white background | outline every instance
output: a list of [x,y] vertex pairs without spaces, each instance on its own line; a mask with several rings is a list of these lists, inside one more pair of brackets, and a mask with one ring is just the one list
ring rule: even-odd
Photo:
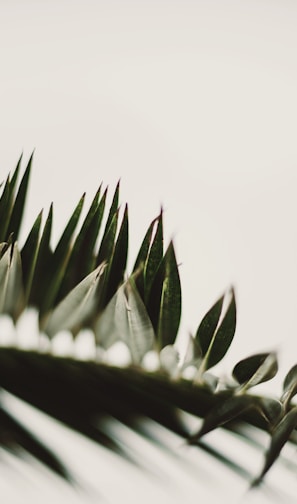
[[0,0],[0,178],[4,180],[23,150],[25,161],[35,147],[34,165],[25,229],[27,230],[41,208],[47,209],[53,199],[55,204],[55,241],[79,197],[86,189],[89,202],[102,179],[113,190],[117,180],[121,178],[121,199],[129,202],[130,220],[130,266],[149,223],[158,214],[161,203],[165,209],[166,241],[174,237],[183,288],[183,315],[181,331],[195,330],[203,314],[231,283],[235,285],[238,303],[238,327],[235,342],[222,369],[227,370],[239,359],[253,352],[277,348],[285,350],[288,365],[297,361],[296,325],[297,235],[296,215],[297,159],[296,146],[297,90],[297,3],[293,0],[239,0],[77,1],[55,0],[39,2],[34,1]]

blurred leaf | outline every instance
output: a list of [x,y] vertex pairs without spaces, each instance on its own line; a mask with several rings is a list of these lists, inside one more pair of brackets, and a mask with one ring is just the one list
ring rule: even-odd
[[297,392],[297,365],[294,365],[287,374],[284,381],[283,388],[283,393],[281,399],[283,403],[285,410],[287,409],[289,404],[291,400]]
[[48,447],[47,447],[33,435],[19,422],[17,420],[1,407],[0,408],[0,441],[1,449],[4,447],[19,456],[20,452],[20,448],[21,448],[30,454],[47,467],[63,478],[71,482],[72,479],[69,473],[64,466]]
[[265,457],[265,461],[264,466],[259,476],[255,481],[254,484],[258,484],[273,464],[277,459],[282,449],[285,444],[289,439],[291,434],[297,425],[297,407],[294,407],[291,411],[287,413],[275,428],[272,434],[270,444]]
[[182,369],[186,369],[189,366],[193,366],[197,367],[200,365],[202,358],[202,352],[198,342],[193,336],[192,334],[189,334],[188,343],[184,357],[183,362]]
[[259,353],[261,354],[256,354],[244,359],[237,363],[232,372],[233,376],[240,384],[245,386],[245,388],[252,387],[260,383],[267,381],[271,379],[276,375],[278,368],[277,360],[275,353]]
[[132,360],[134,364],[139,364],[147,352],[153,349],[154,341],[154,333],[152,325],[143,302],[135,286],[133,279],[130,278],[126,283],[119,288],[97,321],[95,328],[95,332],[97,344],[106,349],[110,348],[113,344],[119,341],[123,341],[128,347],[131,353]]
[[92,316],[98,302],[98,297],[100,297],[102,286],[104,279],[104,273],[106,265],[104,263],[100,265],[77,285],[70,292],[57,306],[48,317],[43,329],[46,333],[51,338],[57,333],[62,330],[69,330],[76,334],[77,330],[87,323],[88,319]]
[[270,426],[274,426],[279,420],[283,412],[283,408],[281,402],[275,399],[268,397],[259,396],[255,398],[257,402],[257,409],[270,425]]
[[203,356],[203,360],[201,364],[201,373],[217,364],[225,355],[231,344],[235,333],[236,323],[236,307],[234,291],[232,288],[231,293],[231,300],[225,314],[220,323],[219,322],[221,316],[223,301],[224,298],[220,298],[219,300],[206,315],[202,321],[197,331],[196,338],[201,348]]
[[213,393],[215,393],[219,383],[219,378],[211,373],[209,372],[205,372],[203,375],[203,383],[202,381],[203,386],[205,386]]
[[178,376],[179,371],[178,367],[179,359],[179,354],[176,348],[172,345],[167,345],[161,350],[160,355],[160,361],[161,369],[165,371],[170,377],[175,378]]
[[179,326],[181,314],[181,290],[179,274],[173,244],[171,241],[163,259],[162,264],[164,271],[164,278],[162,288],[158,322],[157,337],[160,349],[173,344],[176,338]]
[[246,411],[256,405],[256,403],[253,396],[245,395],[240,395],[236,396],[228,397],[222,401],[219,405],[212,409],[206,416],[203,422],[202,426],[198,432],[190,437],[189,441],[191,444],[196,442],[204,435],[218,427],[223,425],[239,416]]
[[12,233],[14,234],[14,239],[17,240],[19,233],[24,211],[27,193],[30,174],[33,157],[33,152],[26,167],[26,168],[19,187],[13,206],[12,211],[6,233],[8,235]]

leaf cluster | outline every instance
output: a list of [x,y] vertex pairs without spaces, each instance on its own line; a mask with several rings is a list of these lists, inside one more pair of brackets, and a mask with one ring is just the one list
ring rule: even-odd
[[[85,328],[92,329],[97,348],[106,350],[120,340],[128,347],[132,365],[122,370],[99,362],[83,362],[9,348],[0,348],[0,382],[1,386],[84,434],[114,450],[119,450],[111,439],[94,427],[94,417],[111,415],[132,426],[137,415],[149,417],[182,436],[191,444],[201,445],[201,437],[221,426],[232,429],[236,422],[247,422],[266,430],[271,436],[261,473],[253,482],[259,483],[277,458],[286,442],[292,440],[297,423],[297,407],[291,403],[297,391],[297,365],[291,369],[284,380],[284,390],[280,400],[252,394],[251,388],[274,377],[278,370],[277,357],[273,352],[253,355],[237,363],[232,371],[233,381],[221,380],[209,371],[223,359],[233,340],[236,328],[236,302],[233,288],[222,296],[204,316],[194,335],[189,335],[187,352],[182,359],[178,353],[176,343],[181,314],[181,286],[173,241],[164,250],[163,211],[150,223],[140,247],[131,274],[126,271],[129,236],[128,205],[121,214],[119,200],[119,183],[116,187],[109,209],[107,205],[108,189],[99,188],[79,228],[85,196],[83,195],[74,209],[56,246],[51,246],[53,204],[42,226],[42,210],[38,215],[22,247],[17,244],[25,206],[32,161],[32,155],[18,184],[21,158],[12,175],[6,178],[0,199],[0,314],[10,315],[15,324],[28,306],[35,306],[39,315],[39,328],[50,340],[61,331],[69,330],[74,338]],[[69,475],[52,453],[39,443],[14,419],[4,409],[0,409],[0,423],[12,439],[61,475],[69,479]],[[193,434],[186,427],[177,414],[178,409],[203,419],[201,428]],[[150,374],[143,366],[145,356],[152,351],[158,355],[159,366],[156,372]],[[191,379],[186,378],[188,369],[194,370]],[[7,439],[2,435],[1,444],[7,446]]]

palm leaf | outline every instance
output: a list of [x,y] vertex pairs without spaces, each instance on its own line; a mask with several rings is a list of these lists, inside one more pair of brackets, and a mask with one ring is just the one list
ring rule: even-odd
[[[101,197],[98,189],[77,235],[75,231],[82,209],[83,197],[78,203],[54,251],[50,245],[53,210],[52,204],[42,231],[40,212],[20,250],[16,240],[19,233],[24,210],[32,161],[32,155],[17,188],[20,161],[13,175],[7,178],[0,199],[0,311],[5,320],[10,317],[17,326],[20,315],[33,305],[38,312],[40,336],[43,330],[51,340],[62,331],[69,331],[78,338],[86,330],[91,331],[94,344],[94,359],[86,362],[73,358],[62,358],[54,355],[8,347],[0,347],[0,383],[2,388],[127,460],[132,461],[129,450],[111,434],[112,418],[155,443],[154,436],[146,435],[145,418],[207,453],[239,473],[248,475],[251,481],[256,477],[208,443],[209,433],[220,428],[252,443],[252,438],[238,427],[243,425],[262,430],[272,437],[263,468],[255,481],[259,482],[278,459],[284,444],[295,443],[296,409],[291,401],[296,391],[296,371],[293,367],[285,379],[284,392],[280,400],[250,393],[252,387],[273,377],[277,371],[277,357],[271,352],[255,355],[241,361],[234,367],[233,375],[237,382],[219,379],[207,372],[223,358],[232,343],[236,325],[236,302],[233,288],[227,304],[224,295],[206,314],[193,337],[189,338],[190,355],[181,360],[176,343],[181,313],[181,290],[178,266],[172,241],[163,253],[163,212],[150,224],[140,247],[131,276],[126,271],[128,248],[128,211],[126,205],[119,228],[119,182],[116,187],[101,239],[96,250],[99,232],[104,218],[107,191]],[[65,479],[72,481],[68,471],[51,450],[10,414],[3,404],[0,408],[1,446],[16,451],[18,445]],[[125,344],[131,355],[131,364],[123,368],[114,366],[104,360],[109,348],[119,341]],[[149,352],[158,357],[155,371],[146,370],[145,362]],[[193,431],[189,418],[200,418],[201,427]],[[191,379],[184,374],[190,366],[197,369]],[[95,346],[101,361],[96,360]]]

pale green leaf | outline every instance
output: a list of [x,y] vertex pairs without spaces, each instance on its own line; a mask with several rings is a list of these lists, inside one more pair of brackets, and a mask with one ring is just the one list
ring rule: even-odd
[[16,241],[14,244],[9,246],[5,253],[0,260],[0,283],[1,287],[0,300],[0,312],[10,314],[15,322],[23,308],[24,299],[24,295],[21,260],[20,254]]
[[76,286],[69,293],[56,307],[49,316],[43,329],[47,333],[49,337],[53,337],[58,332],[62,330],[69,330],[75,333],[93,314],[98,302],[104,280],[104,273],[106,265],[104,263],[99,266]]
[[133,278],[129,280],[119,288],[108,304],[96,324],[95,329],[96,343],[105,349],[109,348],[118,341],[124,342],[130,350],[133,363],[139,364],[147,352],[153,349],[154,341],[154,333],[152,325],[143,302],[135,286]]

